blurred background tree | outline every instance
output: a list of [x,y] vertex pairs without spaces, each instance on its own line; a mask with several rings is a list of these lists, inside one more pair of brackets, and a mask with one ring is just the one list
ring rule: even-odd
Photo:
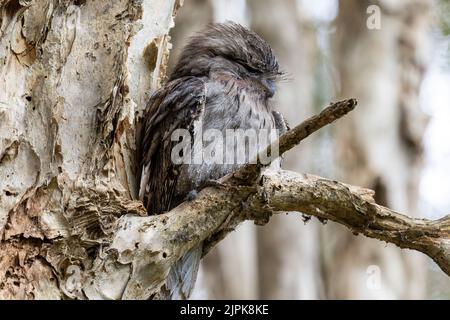
[[[450,154],[435,151],[443,144],[431,143],[440,137],[429,133],[434,130],[436,111],[450,119],[450,113],[426,105],[434,90],[424,90],[424,84],[436,89],[443,80],[427,81],[436,69],[430,67],[443,50],[435,50],[448,46],[450,1],[417,0],[397,1],[324,0],[316,2],[300,0],[186,0],[177,16],[175,27],[171,32],[173,47],[169,63],[173,65],[189,36],[209,23],[232,20],[247,26],[257,32],[271,44],[290,80],[280,84],[276,99],[278,110],[294,125],[321,108],[329,101],[347,97],[357,97],[360,107],[339,127],[324,130],[287,155],[284,168],[300,172],[309,172],[374,189],[377,193],[377,201],[394,209],[414,215],[429,213],[433,189],[446,186],[423,186],[436,172],[428,159],[433,152],[440,161],[450,160]],[[258,228],[249,223],[243,225],[204,258],[194,298],[275,299],[308,299],[331,298],[357,299],[372,298],[449,298],[450,280],[421,254],[402,251],[370,239],[357,239],[333,223],[324,227],[314,220],[305,223],[295,215],[286,217],[274,217],[265,228]],[[434,104],[449,107],[450,97],[441,97]],[[450,203],[448,199],[439,208],[441,215],[450,209]],[[379,18],[379,26],[367,22],[371,19]],[[450,173],[440,179],[450,181]],[[436,68],[442,74],[445,64]]]
[[[380,1],[372,12],[368,9],[372,1],[339,1],[339,13],[336,23],[337,30],[333,37],[335,60],[339,76],[339,96],[356,96],[360,104],[359,112],[345,119],[342,126],[335,131],[334,142],[336,149],[336,176],[347,182],[368,187],[375,190],[378,203],[413,215],[417,214],[418,194],[422,162],[422,142],[427,120],[419,105],[419,91],[426,67],[428,52],[431,2],[422,0],[396,2]],[[326,243],[335,245],[328,247],[331,257],[326,265],[328,277],[328,295],[333,298],[424,298],[425,278],[424,258],[419,254],[401,251],[370,240],[358,239],[333,225],[334,232],[325,232]],[[375,266],[372,271],[380,274],[380,284],[378,290],[366,285],[368,266]],[[368,17],[372,15],[375,22],[379,13],[379,26],[369,24]]]

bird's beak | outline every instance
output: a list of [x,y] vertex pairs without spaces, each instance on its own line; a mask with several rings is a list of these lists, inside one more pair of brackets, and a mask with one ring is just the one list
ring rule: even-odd
[[270,98],[274,96],[276,91],[276,86],[275,81],[268,79],[265,79],[261,80],[262,85],[265,87],[267,94],[268,97]]

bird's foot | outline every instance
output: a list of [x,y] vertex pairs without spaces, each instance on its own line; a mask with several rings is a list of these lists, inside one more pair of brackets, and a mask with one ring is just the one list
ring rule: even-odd
[[184,200],[185,201],[191,201],[195,200],[198,196],[198,191],[195,189],[194,189],[190,191],[186,196]]

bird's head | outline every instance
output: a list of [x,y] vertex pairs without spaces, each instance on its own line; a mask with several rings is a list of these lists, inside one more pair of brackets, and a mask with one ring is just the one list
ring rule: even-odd
[[282,74],[279,70],[278,62],[270,45],[254,32],[234,22],[227,22],[225,23],[218,23],[209,25],[205,30],[193,36],[183,50],[177,64],[170,77],[170,80],[185,76],[210,76],[211,73],[222,74],[259,85],[266,93],[269,98],[274,95],[276,87],[276,81]]

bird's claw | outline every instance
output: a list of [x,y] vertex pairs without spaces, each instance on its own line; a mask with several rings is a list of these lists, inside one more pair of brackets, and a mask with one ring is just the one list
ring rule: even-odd
[[186,196],[184,200],[185,201],[191,201],[195,200],[198,196],[198,194],[197,190],[194,189],[190,191]]

